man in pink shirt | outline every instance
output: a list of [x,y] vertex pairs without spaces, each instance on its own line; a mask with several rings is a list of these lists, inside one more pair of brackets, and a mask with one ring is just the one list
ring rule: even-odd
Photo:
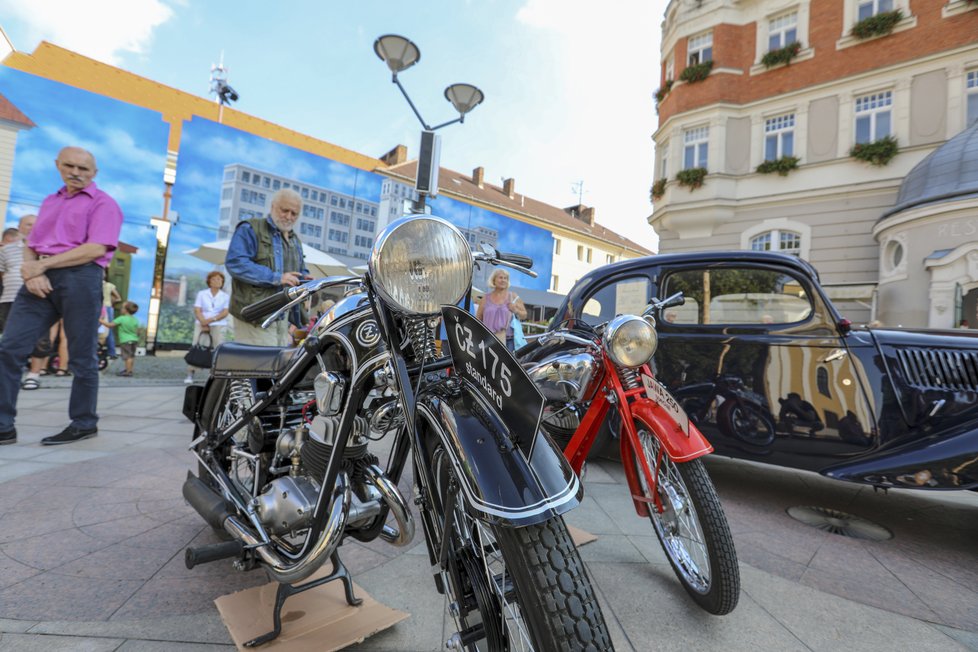
[[61,433],[42,439],[42,445],[64,444],[96,436],[98,417],[96,411],[99,378],[96,357],[98,320],[101,308],[103,271],[117,247],[123,216],[118,204],[106,193],[98,189],[93,180],[97,172],[94,155],[79,147],[66,147],[60,151],[55,163],[65,185],[42,202],[34,227],[23,250],[22,275],[24,282],[13,303],[0,346],[0,445],[16,443],[15,419],[21,372],[36,341],[59,319],[63,318],[73,379],[69,405],[70,424]]

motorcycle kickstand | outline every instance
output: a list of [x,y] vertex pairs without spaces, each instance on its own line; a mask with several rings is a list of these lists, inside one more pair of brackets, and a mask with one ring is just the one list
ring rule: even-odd
[[347,569],[340,559],[338,554],[335,550],[329,559],[333,565],[333,571],[326,577],[311,581],[304,584],[293,585],[280,582],[276,592],[276,597],[273,615],[273,630],[263,635],[244,643],[244,647],[250,648],[262,645],[278,637],[281,632],[281,611],[286,600],[291,596],[338,579],[342,581],[344,587],[346,600],[350,606],[359,606],[364,600],[355,597],[352,578]]

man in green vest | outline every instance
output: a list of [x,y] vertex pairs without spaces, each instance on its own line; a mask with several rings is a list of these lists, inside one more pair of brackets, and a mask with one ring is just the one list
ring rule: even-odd
[[261,329],[260,322],[250,322],[242,317],[241,312],[246,306],[279,292],[285,288],[298,285],[309,276],[305,266],[301,241],[293,228],[302,210],[302,202],[299,194],[290,189],[282,189],[273,196],[270,215],[265,218],[255,218],[239,222],[229,245],[225,265],[232,278],[230,312],[234,319],[235,342],[267,346],[285,346],[290,342],[289,323],[302,324],[297,306],[266,329]]

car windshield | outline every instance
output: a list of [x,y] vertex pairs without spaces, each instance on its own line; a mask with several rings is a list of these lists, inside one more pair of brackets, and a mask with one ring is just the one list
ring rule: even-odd
[[651,285],[649,279],[643,276],[618,280],[601,288],[586,300],[580,317],[588,325],[595,326],[608,321],[618,315],[625,314],[631,314],[640,315],[648,305]]

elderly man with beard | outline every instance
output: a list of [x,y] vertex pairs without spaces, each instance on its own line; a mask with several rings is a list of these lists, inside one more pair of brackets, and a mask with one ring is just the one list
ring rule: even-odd
[[89,151],[76,147],[65,147],[54,161],[65,185],[42,202],[36,221],[23,250],[21,273],[24,283],[14,300],[0,345],[0,444],[16,443],[14,423],[22,370],[39,337],[60,319],[64,323],[73,379],[69,403],[70,424],[62,432],[40,440],[43,445],[65,444],[96,436],[98,416],[96,411],[99,381],[96,356],[98,317],[101,309],[103,272],[117,247],[123,216],[118,204],[93,182],[97,170],[95,158]]
[[[289,320],[284,316],[266,330],[261,328],[259,322],[250,322],[242,317],[242,310],[250,304],[279,292],[284,288],[298,285],[309,275],[305,266],[301,241],[293,228],[302,210],[302,202],[299,194],[290,189],[282,189],[273,196],[270,216],[263,218],[253,218],[239,223],[230,242],[225,264],[232,279],[230,313],[234,318],[235,342],[268,346],[285,346],[289,341]],[[288,317],[297,325],[302,323],[301,314],[292,314]],[[298,313],[298,306],[291,312]]]

